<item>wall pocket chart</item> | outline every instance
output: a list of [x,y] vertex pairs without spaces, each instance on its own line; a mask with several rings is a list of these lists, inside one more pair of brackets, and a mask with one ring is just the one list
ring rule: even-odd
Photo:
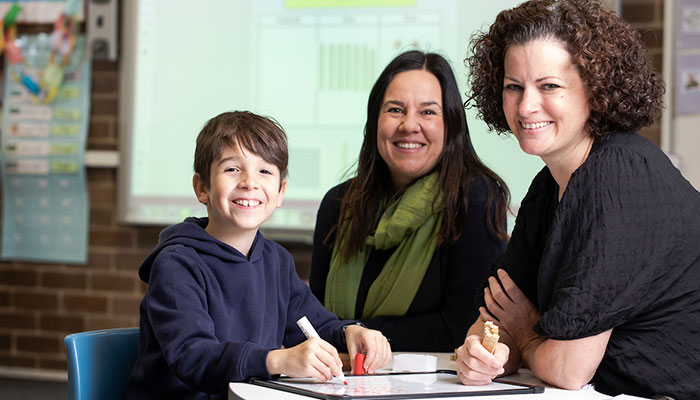
[[50,56],[49,35],[20,36],[25,61],[11,66],[6,57],[4,91],[4,103],[2,115],[2,161],[0,167],[3,197],[2,222],[2,259],[81,264],[87,261],[89,206],[86,184],[85,151],[89,111],[91,65],[87,56],[85,36],[80,36],[64,69],[63,81],[54,99],[48,105],[38,96],[33,96],[21,80],[28,77],[39,83]]

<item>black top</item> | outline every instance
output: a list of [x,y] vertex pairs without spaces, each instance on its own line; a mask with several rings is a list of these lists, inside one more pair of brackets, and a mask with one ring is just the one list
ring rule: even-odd
[[[451,352],[463,343],[468,329],[478,316],[478,311],[473,302],[471,294],[482,281],[494,261],[505,250],[505,243],[491,234],[487,228],[486,211],[487,189],[484,180],[478,179],[472,184],[469,195],[468,220],[461,235],[456,243],[437,247],[421,284],[405,316],[399,317],[382,316],[362,321],[367,327],[381,331],[391,342],[392,350],[397,351]],[[349,180],[329,190],[323,199],[318,212],[314,234],[310,283],[312,291],[323,304],[326,282],[333,247],[322,244],[324,239],[338,220],[341,199],[348,187]],[[359,320],[370,287],[395,249],[371,251],[362,275],[357,297],[356,312]]]
[[[648,397],[655,394],[669,395],[676,399],[700,399],[700,232],[700,194],[682,176],[658,147],[635,133],[618,133],[594,145],[586,161],[572,175],[561,201],[557,203],[558,187],[546,166],[534,179],[520,209],[508,248],[493,266],[505,269],[518,286],[539,309],[541,317],[533,329],[541,336],[558,340],[567,340],[588,337],[613,329],[605,354],[593,379],[597,390],[613,396],[622,393]],[[483,290],[476,291],[477,303],[483,305]]]

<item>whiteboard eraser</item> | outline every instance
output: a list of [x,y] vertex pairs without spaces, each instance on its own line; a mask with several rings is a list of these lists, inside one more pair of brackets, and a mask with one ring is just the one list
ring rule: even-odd
[[393,366],[392,368],[393,372],[435,372],[437,369],[437,356],[418,354],[398,354],[393,357]]

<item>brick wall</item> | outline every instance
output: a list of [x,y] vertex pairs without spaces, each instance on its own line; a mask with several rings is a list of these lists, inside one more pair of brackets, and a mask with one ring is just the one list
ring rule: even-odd
[[[62,340],[67,333],[106,328],[134,326],[138,325],[138,305],[146,286],[138,279],[136,271],[141,261],[156,242],[160,227],[141,227],[121,225],[116,220],[117,174],[116,169],[88,168],[88,183],[90,198],[90,232],[89,259],[87,265],[64,265],[18,262],[0,262],[0,366],[47,370],[65,370],[65,353]],[[98,150],[118,150],[118,91],[119,65],[115,62],[95,62],[93,66],[92,95],[88,148]],[[661,68],[663,0],[622,0],[622,16],[633,23],[643,34],[657,67]],[[294,255],[300,275],[307,278],[310,261],[310,245],[284,244]],[[660,128],[658,124],[641,132],[658,144]]]
[[[664,5],[664,0],[620,0],[622,17],[640,32],[647,48],[653,63],[657,71],[662,74],[662,64],[664,16],[663,17]],[[658,145],[660,145],[661,125],[658,119],[655,124],[649,127],[642,129],[639,133]]]

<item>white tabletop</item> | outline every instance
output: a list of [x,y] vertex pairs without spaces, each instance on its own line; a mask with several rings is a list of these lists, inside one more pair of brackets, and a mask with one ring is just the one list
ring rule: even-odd
[[[518,373],[508,376],[509,381],[545,387],[544,393],[509,395],[505,397],[501,395],[489,396],[480,396],[450,397],[450,399],[460,399],[471,400],[475,399],[492,400],[524,400],[528,399],[539,400],[578,399],[585,400],[608,399],[612,397],[596,392],[589,384],[577,391],[572,391],[554,388],[545,384],[537,378],[527,369],[521,369]],[[246,383],[232,382],[229,386],[229,400],[308,400],[309,397]],[[438,357],[437,368],[455,370],[455,362],[450,360],[451,353],[429,353]],[[385,369],[391,372],[391,363]],[[393,353],[396,355],[401,353]]]

